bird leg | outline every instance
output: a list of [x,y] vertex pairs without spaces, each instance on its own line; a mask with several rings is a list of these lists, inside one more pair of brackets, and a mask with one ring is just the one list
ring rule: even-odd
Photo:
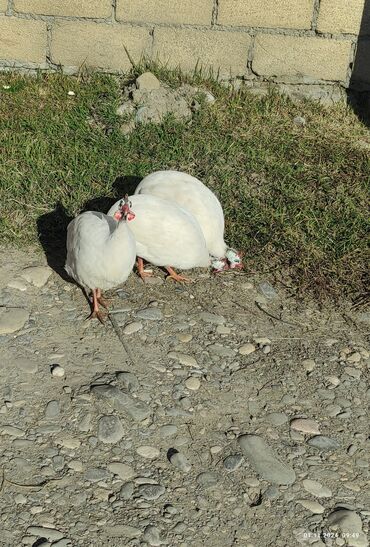
[[104,323],[104,314],[101,313],[99,309],[98,294],[99,289],[93,289],[92,292],[93,300],[92,305],[93,303],[93,310],[88,319],[91,319],[96,317],[103,325]]
[[148,277],[153,277],[153,273],[145,271],[144,268],[144,262],[142,258],[138,257],[137,258],[137,264],[138,272],[143,281],[145,281],[145,278]]
[[166,278],[166,280],[172,279],[173,280],[179,282],[191,282],[191,279],[188,278],[184,276],[178,274],[169,266],[167,267],[165,267],[169,274]]
[[104,308],[108,310],[108,306],[109,306],[111,302],[103,297],[101,293],[101,289],[97,289],[97,299],[98,303],[104,307]]

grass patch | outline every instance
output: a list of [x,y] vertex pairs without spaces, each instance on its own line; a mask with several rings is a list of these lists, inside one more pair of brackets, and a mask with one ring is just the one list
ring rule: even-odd
[[[203,80],[198,74],[192,79],[216,95],[217,102],[198,111],[191,122],[181,123],[169,118],[161,125],[140,126],[128,138],[120,132],[121,119],[114,114],[120,101],[122,82],[115,77],[99,74],[87,74],[78,78],[55,74],[28,77],[4,72],[0,77],[0,236],[2,243],[25,244],[37,242],[37,220],[51,211],[59,202],[71,216],[81,210],[88,201],[96,197],[113,195],[112,184],[119,177],[141,177],[157,169],[179,169],[197,176],[216,192],[224,206],[228,243],[245,251],[247,269],[268,270],[290,275],[300,290],[320,297],[357,295],[366,291],[369,169],[370,165],[370,135],[351,111],[342,105],[326,109],[316,103],[308,101],[297,104],[273,92],[264,97],[256,97],[245,91],[231,91],[211,80]],[[164,81],[175,87],[185,79],[182,74],[155,68]],[[294,116],[305,116],[306,126],[298,126],[293,123]]]

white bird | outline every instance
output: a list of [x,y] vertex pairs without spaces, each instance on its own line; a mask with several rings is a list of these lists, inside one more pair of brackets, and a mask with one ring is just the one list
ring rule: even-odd
[[124,282],[128,277],[135,263],[136,251],[135,239],[127,224],[127,220],[132,220],[135,216],[131,210],[126,196],[124,200],[119,201],[110,217],[100,212],[88,211],[81,214],[71,221],[67,229],[67,255],[65,270],[81,287],[92,290],[92,312],[89,318],[96,317],[103,323],[103,315],[99,310],[99,303],[107,308],[107,303],[102,296],[101,291],[112,288]]
[[[142,279],[151,274],[144,271],[143,259],[157,266],[165,267],[169,274],[168,278],[177,281],[189,281],[186,277],[179,275],[174,271],[173,267],[186,270],[197,267],[207,267],[211,264],[204,236],[196,219],[187,211],[183,209],[176,204],[151,195],[134,195],[129,198],[136,215],[134,220],[130,221],[130,228],[135,236],[138,260],[138,270]],[[108,211],[108,215],[113,215],[117,208],[119,201]]]
[[228,268],[227,259],[232,269],[242,267],[241,254],[228,247],[224,240],[224,216],[222,207],[216,195],[198,179],[186,173],[171,170],[153,172],[146,176],[140,183],[136,189],[135,194],[144,195],[153,195],[174,202],[191,213],[197,220],[203,232],[209,253],[213,259],[212,263],[217,272]]

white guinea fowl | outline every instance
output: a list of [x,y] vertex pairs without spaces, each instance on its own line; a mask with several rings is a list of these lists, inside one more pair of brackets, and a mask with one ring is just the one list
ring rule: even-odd
[[224,240],[224,216],[222,207],[216,195],[198,179],[186,173],[171,170],[153,172],[145,177],[137,187],[135,194],[142,195],[153,195],[174,202],[191,213],[197,220],[203,232],[209,253],[214,259],[212,263],[217,272],[228,268],[225,257],[229,260],[230,268],[241,268],[242,266],[240,254],[227,246]]
[[[191,214],[174,203],[151,195],[134,195],[129,198],[136,216],[130,223],[130,228],[135,236],[138,260],[139,273],[143,279],[149,274],[144,271],[142,258],[155,265],[165,267],[169,273],[169,277],[177,281],[188,280],[184,277],[175,273],[172,267],[186,270],[197,267],[208,267],[211,263],[202,231],[197,221]],[[108,211],[108,215],[113,215],[117,208],[118,202]]]
[[129,206],[127,198],[118,202],[111,217],[100,212],[88,211],[81,214],[71,221],[67,229],[67,255],[65,270],[76,282],[86,290],[91,289],[93,298],[91,317],[96,317],[103,323],[103,316],[99,309],[99,303],[106,308],[106,303],[101,294],[102,290],[112,288],[124,282],[128,277],[135,263],[136,251],[135,239],[127,224],[126,220],[131,220],[134,216]]

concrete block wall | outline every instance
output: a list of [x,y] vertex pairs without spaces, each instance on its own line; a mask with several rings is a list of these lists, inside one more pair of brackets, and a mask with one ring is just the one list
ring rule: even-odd
[[[106,71],[126,71],[144,55],[187,71],[202,66],[225,79],[242,78],[251,86],[262,86],[271,81],[286,86],[314,88],[336,86],[348,87],[355,59],[358,37],[370,38],[370,15],[366,21],[366,0],[0,0],[0,69],[17,68],[54,70],[59,67],[70,73],[76,72],[82,64]],[[366,74],[365,65],[363,79],[370,85],[370,74]]]

